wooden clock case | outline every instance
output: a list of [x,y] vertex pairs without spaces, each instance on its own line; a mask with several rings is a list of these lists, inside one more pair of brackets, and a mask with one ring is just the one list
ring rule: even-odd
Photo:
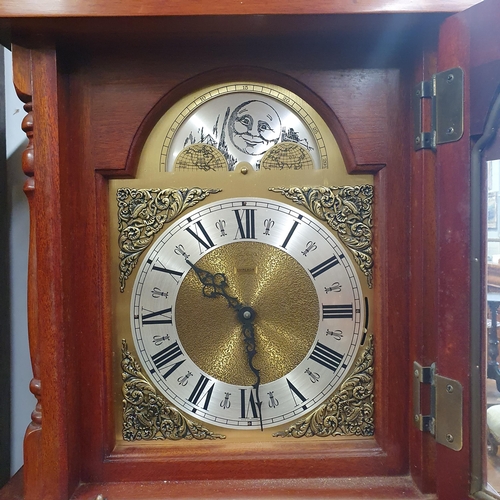
[[[346,7],[341,1],[307,7],[293,2],[284,13],[276,1],[240,7],[229,2],[161,5],[151,0],[140,13],[127,3],[115,9],[104,3],[58,11],[45,2],[42,12],[29,2],[18,8],[9,2],[0,8],[6,41],[12,41],[16,90],[28,113],[22,125],[30,141],[22,159],[31,214],[28,305],[30,346],[34,377],[30,387],[38,402],[25,438],[24,499],[106,498],[325,498],[425,498],[425,494],[464,499],[470,490],[469,351],[467,347],[470,301],[466,293],[458,297],[450,292],[468,282],[469,137],[474,126],[478,134],[490,100],[479,96],[482,111],[466,121],[463,139],[440,150],[414,152],[411,95],[415,84],[450,66],[468,67],[481,46],[470,43],[471,29],[467,16],[444,19],[444,12],[464,9],[473,2],[442,2],[416,8],[405,4],[407,13],[390,13],[376,0]],[[140,146],[159,112],[195,87],[251,76],[280,84],[312,101],[333,130],[355,184],[356,173],[373,173],[375,185],[374,232],[374,302],[371,310],[375,343],[375,437],[362,439],[288,440],[281,439],[265,446],[217,444],[211,447],[193,445],[124,447],[116,444],[113,414],[112,381],[111,317],[109,267],[108,178],[133,178]],[[460,381],[464,388],[464,445],[459,453],[444,447],[412,426],[411,377],[414,359],[425,365],[437,360],[443,373]],[[483,66],[498,57],[498,45],[474,64]],[[466,108],[472,78],[466,73]],[[497,15],[488,1],[483,10]],[[491,82],[488,96],[495,92]]]

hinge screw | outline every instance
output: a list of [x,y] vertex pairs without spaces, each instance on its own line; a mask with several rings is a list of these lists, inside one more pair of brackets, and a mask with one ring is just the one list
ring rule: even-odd
[[454,389],[452,385],[450,384],[449,383],[446,387],[446,391],[449,393],[452,393]]
[[455,440],[454,439],[453,435],[449,434],[446,435],[446,440],[450,443],[451,443]]
[[419,420],[419,415],[417,414],[415,414],[414,418],[415,422],[418,422]]
[[447,130],[447,134],[450,135],[454,133],[454,129],[453,127],[449,127]]
[[419,371],[416,369],[414,372],[415,377],[419,377]]
[[450,82],[454,80],[454,78],[453,74],[448,74],[447,77],[447,81]]
[[415,139],[415,141],[417,144],[420,143],[420,137],[417,136]]

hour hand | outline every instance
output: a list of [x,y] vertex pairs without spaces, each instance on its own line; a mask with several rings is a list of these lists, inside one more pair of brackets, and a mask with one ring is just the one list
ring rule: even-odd
[[226,289],[228,285],[225,274],[221,273],[216,273],[214,274],[195,265],[186,257],[185,259],[187,264],[191,267],[196,274],[203,287],[203,296],[210,298],[215,298],[219,296],[225,298],[229,306],[238,311],[242,308],[242,305],[237,298],[232,296],[227,293]]

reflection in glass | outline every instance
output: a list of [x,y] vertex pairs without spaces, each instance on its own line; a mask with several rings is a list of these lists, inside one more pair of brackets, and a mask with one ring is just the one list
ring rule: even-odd
[[487,351],[486,356],[486,376],[485,389],[487,433],[487,448],[488,452],[487,467],[487,481],[495,490],[500,490],[500,458],[498,454],[500,439],[500,372],[498,358],[499,353],[498,344],[498,332],[500,297],[500,247],[499,208],[498,201],[500,190],[500,159],[485,161],[487,174],[487,195],[486,218],[487,242],[487,304],[486,339],[485,346]]

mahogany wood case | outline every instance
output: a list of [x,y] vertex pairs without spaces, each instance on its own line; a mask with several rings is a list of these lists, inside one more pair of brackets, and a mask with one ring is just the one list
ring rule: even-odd
[[[490,51],[485,54],[480,42],[471,43],[469,17],[445,17],[476,2],[463,0],[384,2],[378,0],[315,2],[160,2],[50,2],[4,0],[0,6],[0,27],[5,43],[12,42],[15,87],[27,113],[22,126],[30,142],[22,158],[31,213],[28,297],[29,334],[33,376],[30,388],[38,402],[25,438],[24,499],[113,498],[134,499],[193,498],[467,498],[470,488],[469,365],[469,296],[452,293],[469,282],[469,155],[471,128],[479,134],[490,103],[478,100],[481,109],[465,121],[464,138],[437,151],[414,151],[411,94],[416,83],[450,66],[482,68],[499,57],[499,35],[491,29]],[[310,100],[334,132],[350,174],[374,174],[374,299],[372,310],[375,351],[375,436],[361,439],[303,439],[299,448],[293,440],[280,439],[264,444],[218,442],[209,445],[180,442],[173,446],[122,445],[116,442],[112,372],[118,353],[113,351],[110,267],[109,178],[134,178],[141,147],[157,112],[194,88],[247,77],[285,86]],[[419,432],[412,424],[412,361],[427,365],[437,360],[443,373],[460,381],[464,388],[464,445],[459,453],[436,444],[431,435]],[[500,24],[500,15],[491,2],[485,2],[483,11]],[[466,110],[470,90],[481,94],[466,70]],[[12,484],[0,498],[15,498]]]

